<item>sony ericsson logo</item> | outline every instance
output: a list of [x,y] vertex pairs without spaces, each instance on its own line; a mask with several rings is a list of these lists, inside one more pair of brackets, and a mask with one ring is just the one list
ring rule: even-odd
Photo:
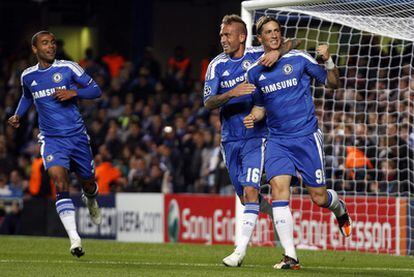
[[61,73],[54,73],[52,76],[52,78],[55,83],[59,83],[62,79],[63,78]]
[[221,88],[229,88],[233,87],[237,84],[245,81],[245,77],[246,76],[242,75],[230,80],[221,81],[220,84]]
[[168,223],[168,238],[170,242],[177,242],[179,237],[180,229],[180,211],[178,203],[176,199],[172,199],[169,204],[168,211],[168,219],[167,217]]
[[293,72],[293,68],[292,65],[289,64],[285,64],[282,69],[284,74],[287,75],[291,74]]
[[53,95],[55,92],[55,90],[56,88],[61,89],[66,89],[66,86],[61,86],[59,87],[53,88],[41,90],[39,91],[32,92],[32,95],[34,99],[37,99]]
[[284,89],[289,88],[295,86],[297,86],[298,83],[296,78],[292,78],[292,79],[285,80],[261,87],[261,91],[266,94],[269,93]]

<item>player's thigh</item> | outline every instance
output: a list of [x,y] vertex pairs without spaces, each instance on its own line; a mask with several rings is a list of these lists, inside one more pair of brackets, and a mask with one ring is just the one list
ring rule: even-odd
[[268,138],[267,142],[265,154],[265,167],[266,177],[268,182],[276,176],[285,175],[296,176],[296,170],[293,162],[291,156],[291,154],[285,144],[286,139],[274,138]]
[[243,187],[249,186],[250,187],[254,187],[255,189],[259,189],[264,165],[264,159],[266,144],[266,139],[262,138],[254,138],[246,140],[240,151],[240,173],[238,177],[239,182],[241,183]]
[[239,196],[243,195],[243,189],[242,185],[239,181],[238,177],[240,173],[239,159],[240,149],[241,147],[240,142],[223,142],[221,145],[221,152],[229,174],[230,179],[234,188],[236,192]]
[[40,151],[43,161],[44,166],[46,171],[50,168],[56,166],[62,167],[69,171],[70,167],[70,152],[68,148],[69,146],[67,139],[62,137],[46,137],[39,134],[39,142],[41,146]]
[[78,136],[74,136],[72,140],[73,146],[71,150],[71,156],[70,154],[71,163],[71,167],[74,172],[80,177],[80,179],[86,180],[90,180],[94,179],[95,175],[95,168],[93,156],[90,145],[89,138],[87,134],[82,133]]
[[297,169],[300,173],[302,177],[304,184],[311,187],[321,187],[325,186],[324,158],[323,142],[322,133],[319,131],[312,134],[294,140],[291,146],[291,150],[294,154],[293,156],[295,165]]

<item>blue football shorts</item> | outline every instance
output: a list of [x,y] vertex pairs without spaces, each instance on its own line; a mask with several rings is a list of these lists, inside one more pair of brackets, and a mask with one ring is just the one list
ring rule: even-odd
[[288,137],[290,138],[274,137],[270,136],[267,142],[265,160],[265,170],[268,182],[274,177],[281,175],[287,175],[296,176],[296,172],[300,172],[304,184],[313,187],[318,187],[325,186],[323,135],[320,129],[310,135],[299,137]]
[[40,134],[38,136],[41,147],[40,153],[42,155],[44,166],[46,170],[53,166],[61,166],[78,174],[81,179],[91,179],[95,177],[95,167],[92,152],[90,146],[89,137],[86,132],[80,134],[68,137],[56,137],[44,136]]
[[238,141],[224,142],[221,145],[221,151],[233,185],[238,196],[243,195],[243,186],[250,186],[260,189],[260,182],[262,175],[264,163],[264,156],[266,145],[266,138],[252,138],[250,139],[242,140]]

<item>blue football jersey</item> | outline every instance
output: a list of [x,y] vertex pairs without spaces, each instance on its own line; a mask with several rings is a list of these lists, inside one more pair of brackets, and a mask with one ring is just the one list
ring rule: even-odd
[[327,74],[325,69],[321,66],[307,53],[303,51],[293,50],[286,54],[271,68],[267,68],[256,63],[247,71],[247,80],[256,86],[256,90],[253,95],[256,106],[265,106],[269,132],[271,136],[289,137],[304,136],[315,132],[318,128],[318,121],[315,115],[315,110],[310,86],[313,79],[316,79],[319,83],[326,84]]
[[94,82],[92,78],[84,72],[84,70],[76,63],[69,61],[59,60],[55,60],[51,66],[45,69],[41,69],[38,64],[29,68],[24,71],[21,76],[21,82],[23,93],[22,97],[33,101],[37,110],[39,121],[39,127],[42,134],[46,136],[72,136],[84,132],[86,129],[79,110],[76,97],[66,101],[60,102],[53,96],[56,88],[65,89],[77,89],[79,84],[83,88]]
[[[236,59],[230,58],[227,54],[223,53],[219,55],[211,61],[207,70],[204,91],[204,103],[212,96],[223,94],[231,90],[241,83],[245,81],[245,74],[247,70],[263,53],[262,47],[248,47],[242,58]],[[251,129],[247,129],[243,124],[243,118],[250,113],[253,106],[253,99],[252,95],[246,95],[234,98],[223,105],[220,109],[220,118],[222,126],[221,136],[223,142],[230,141],[234,141],[256,137],[265,137],[267,130],[264,121]]]

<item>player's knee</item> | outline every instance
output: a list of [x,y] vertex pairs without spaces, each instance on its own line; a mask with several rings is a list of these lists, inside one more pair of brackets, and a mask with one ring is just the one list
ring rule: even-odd
[[58,192],[67,191],[69,186],[68,182],[65,177],[58,174],[51,174],[50,176]]
[[244,194],[245,202],[258,202],[258,194],[259,194],[257,189],[253,187],[249,186],[245,186],[244,189]]
[[55,186],[57,192],[61,192],[68,191],[69,187],[69,184],[67,182],[63,181],[56,181],[54,180],[53,182]]

